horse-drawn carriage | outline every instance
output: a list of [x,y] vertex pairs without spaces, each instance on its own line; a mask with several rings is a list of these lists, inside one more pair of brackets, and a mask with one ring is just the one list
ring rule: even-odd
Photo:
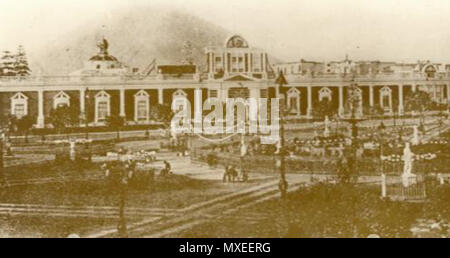
[[116,187],[121,184],[125,184],[133,188],[140,189],[144,189],[149,187],[153,184],[156,168],[152,167],[144,166],[135,161],[124,161],[116,160],[114,161],[106,162],[102,164],[101,168],[104,173],[104,177],[107,184],[111,187]]

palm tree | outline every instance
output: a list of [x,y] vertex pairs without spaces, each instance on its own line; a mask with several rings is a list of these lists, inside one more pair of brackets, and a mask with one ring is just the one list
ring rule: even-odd
[[120,116],[116,114],[114,115],[109,116],[106,118],[106,122],[107,126],[111,128],[116,130],[117,136],[117,140],[121,139],[120,138],[120,130],[125,124],[125,117]]
[[49,121],[57,131],[59,134],[66,130],[67,128],[75,126],[79,124],[79,119],[78,110],[75,108],[71,106],[64,105],[51,110],[49,117]]
[[17,130],[25,135],[25,143],[28,143],[28,135],[30,130],[33,126],[35,121],[36,121],[35,118],[29,115],[27,115],[22,117],[17,120]]

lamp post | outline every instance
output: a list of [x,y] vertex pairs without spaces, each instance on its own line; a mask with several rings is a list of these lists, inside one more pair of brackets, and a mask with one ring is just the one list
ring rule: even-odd
[[350,171],[352,175],[355,175],[357,170],[357,162],[356,158],[357,158],[356,152],[358,145],[358,129],[357,124],[359,121],[363,121],[363,119],[357,119],[355,113],[357,107],[361,113],[362,103],[362,95],[357,93],[357,85],[354,79],[356,77],[356,73],[353,73],[353,78],[351,79],[351,83],[348,89],[349,93],[348,103],[351,113],[350,119],[343,119],[343,121],[349,122],[351,126],[351,153],[348,166]]
[[279,118],[280,122],[279,141],[279,147],[278,151],[279,159],[277,162],[277,166],[279,170],[280,177],[279,182],[279,188],[282,198],[286,197],[288,186],[285,175],[286,171],[285,170],[285,147],[284,124],[284,113],[285,103],[284,95],[282,95],[281,90],[283,86],[288,84],[286,79],[281,70],[275,82],[278,84],[278,91],[280,95],[276,97],[280,98]]
[[3,142],[5,138],[4,132],[1,129],[0,132],[0,183],[3,182],[4,171],[3,154]]
[[383,153],[384,133],[386,128],[383,122],[382,121],[378,127],[379,133],[379,147],[380,155],[381,171],[383,175],[384,173],[384,164],[382,160]]
[[89,95],[89,88],[86,88],[85,97],[85,109],[84,113],[85,127],[85,138],[88,139],[89,139],[89,127],[88,112],[90,96]]
[[128,234],[125,213],[126,202],[128,194],[128,186],[129,182],[128,169],[131,169],[125,165],[122,154],[124,154],[124,151],[119,151],[119,158],[116,169],[120,176],[119,181],[120,179],[119,186],[119,222],[117,228],[119,237],[124,238],[128,238]]

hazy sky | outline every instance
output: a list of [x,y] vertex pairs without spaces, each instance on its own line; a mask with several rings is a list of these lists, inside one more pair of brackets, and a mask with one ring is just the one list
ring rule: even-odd
[[244,36],[249,42],[265,49],[271,54],[289,61],[295,61],[301,58],[319,60],[343,59],[347,52],[352,59],[370,59],[400,61],[433,60],[450,63],[450,0],[444,0],[227,0],[53,0],[0,0],[0,15],[2,22],[0,29],[0,50],[7,49],[14,50],[18,44],[24,44],[28,52],[91,19],[106,15],[114,9],[137,5],[170,5],[200,17]]

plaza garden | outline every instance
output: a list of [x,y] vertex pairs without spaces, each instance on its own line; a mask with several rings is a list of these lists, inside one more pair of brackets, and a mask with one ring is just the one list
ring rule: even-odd
[[[338,130],[330,137],[314,136],[314,130],[290,131],[286,151],[286,172],[290,175],[307,176],[307,183],[290,187],[290,191],[284,199],[276,198],[256,203],[245,208],[229,207],[238,210],[231,214],[210,214],[212,218],[181,232],[167,236],[172,237],[396,237],[447,237],[450,218],[449,200],[450,188],[447,181],[450,137],[447,131],[432,139],[411,149],[419,158],[414,164],[414,171],[427,179],[426,198],[415,201],[399,201],[381,197],[380,174],[399,176],[402,170],[401,154],[404,146],[398,133],[389,128],[383,141],[379,141],[372,129],[361,129],[362,139],[357,146],[363,152],[354,152],[355,159],[352,176],[359,178],[367,177],[371,180],[357,183],[341,180],[339,168],[340,151],[347,154],[350,150],[347,137]],[[97,140],[76,146],[77,155],[74,161],[70,160],[68,142],[47,141],[40,143],[31,143],[16,142],[13,146],[14,154],[5,161],[19,159],[20,155],[56,154],[55,159],[29,164],[9,166],[4,171],[3,186],[0,190],[0,203],[6,204],[80,208],[97,207],[107,207],[116,211],[113,215],[104,217],[50,216],[44,214],[33,216],[4,213],[0,216],[1,234],[9,236],[64,237],[73,233],[84,235],[106,228],[115,228],[117,224],[120,195],[119,189],[106,178],[101,162],[93,162],[96,156],[103,156],[125,146],[135,151],[144,148],[171,154],[186,150],[186,143],[191,144],[190,157],[192,163],[208,164],[212,170],[222,172],[225,166],[233,164],[240,169],[248,171],[251,181],[244,183],[223,183],[219,180],[202,180],[183,175],[160,176],[160,166],[155,165],[149,171],[152,178],[146,177],[142,187],[143,177],[138,177],[139,184],[128,187],[126,202],[127,208],[163,209],[169,212],[203,202],[278,178],[278,171],[275,166],[277,146],[271,145],[261,145],[255,137],[246,137],[247,156],[240,158],[240,138],[232,138],[229,142],[218,144],[206,144],[186,136],[179,137],[180,145],[174,145],[165,137],[151,136],[145,132],[127,139]],[[146,215],[127,217],[128,223],[139,223]],[[404,128],[403,135],[411,135],[411,129]],[[254,179],[263,174],[267,179]],[[440,183],[438,175],[445,175]]]
[[395,202],[388,199],[381,199],[378,186],[369,186],[320,183],[311,187],[301,188],[287,195],[285,200],[278,199],[265,202],[248,209],[240,210],[240,216],[222,217],[215,221],[207,223],[178,235],[182,237],[238,237],[242,236],[253,237],[289,237],[293,238],[328,237],[363,237],[403,238],[408,237],[449,237],[450,210],[448,204],[450,196],[450,189],[448,185],[434,188],[426,202]]

